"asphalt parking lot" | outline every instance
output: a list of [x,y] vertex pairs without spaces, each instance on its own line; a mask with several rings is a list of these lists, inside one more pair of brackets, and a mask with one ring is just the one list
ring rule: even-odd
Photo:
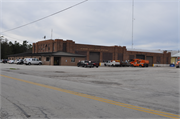
[[[173,67],[150,67],[146,68],[140,67],[107,67],[91,68],[87,68],[72,66],[61,66],[31,65],[31,66],[11,64],[0,64],[1,68],[1,74],[4,75],[18,78],[34,82],[52,86],[81,93],[91,95],[124,103],[142,107],[179,115],[179,89],[180,69]],[[3,94],[7,93],[5,92],[6,87],[3,92],[3,87],[2,88]],[[131,118],[130,114],[127,118]],[[141,116],[137,116],[137,118],[141,118]],[[119,118],[112,116],[113,118]],[[11,97],[10,95],[7,96]],[[84,116],[81,117],[84,118]],[[151,116],[148,117],[151,118]]]

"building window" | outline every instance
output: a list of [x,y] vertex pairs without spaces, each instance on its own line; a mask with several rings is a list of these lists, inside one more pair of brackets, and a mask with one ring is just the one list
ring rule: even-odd
[[41,58],[38,59],[41,61]]
[[63,43],[63,52],[66,52],[66,43]]
[[50,58],[48,57],[46,57],[46,61],[50,61]]
[[167,56],[166,60],[166,64],[169,64],[169,59],[168,61],[169,58]]
[[134,58],[134,55],[129,55],[129,59],[131,62]]
[[75,58],[71,58],[71,62],[75,62]]
[[54,42],[53,45],[53,52],[55,50],[54,46]]
[[105,52],[101,53],[103,54],[103,61],[105,62],[112,59],[113,54],[111,53]]
[[118,53],[118,59],[121,61],[123,61],[123,54],[122,53]]
[[156,63],[159,64],[161,63],[161,58],[162,57],[158,56],[156,58]]

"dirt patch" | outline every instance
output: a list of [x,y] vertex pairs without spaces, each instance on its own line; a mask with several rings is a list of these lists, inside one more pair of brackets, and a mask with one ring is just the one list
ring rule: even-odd
[[63,71],[55,71],[55,73],[66,73]]
[[3,119],[7,119],[9,115],[7,111],[1,109],[0,112],[0,118]]
[[4,71],[10,72],[10,70],[1,70]]
[[66,78],[71,77],[89,77],[85,75],[49,75],[46,77],[68,77]]
[[20,72],[18,73],[21,74],[26,74],[28,73]]
[[96,84],[100,84],[113,85],[122,85],[122,84],[115,82],[110,82],[98,81],[89,81]]

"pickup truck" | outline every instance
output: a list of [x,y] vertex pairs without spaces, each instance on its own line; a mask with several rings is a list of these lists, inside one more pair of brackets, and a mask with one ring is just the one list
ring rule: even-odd
[[105,61],[104,66],[120,66],[120,60],[110,60],[106,62]]
[[131,66],[138,67],[148,67],[149,63],[149,60],[138,59],[134,59],[130,62]]

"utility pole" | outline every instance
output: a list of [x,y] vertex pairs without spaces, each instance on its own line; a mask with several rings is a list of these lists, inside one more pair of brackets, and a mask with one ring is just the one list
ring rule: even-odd
[[133,28],[134,16],[134,0],[132,0],[132,49],[133,47]]

